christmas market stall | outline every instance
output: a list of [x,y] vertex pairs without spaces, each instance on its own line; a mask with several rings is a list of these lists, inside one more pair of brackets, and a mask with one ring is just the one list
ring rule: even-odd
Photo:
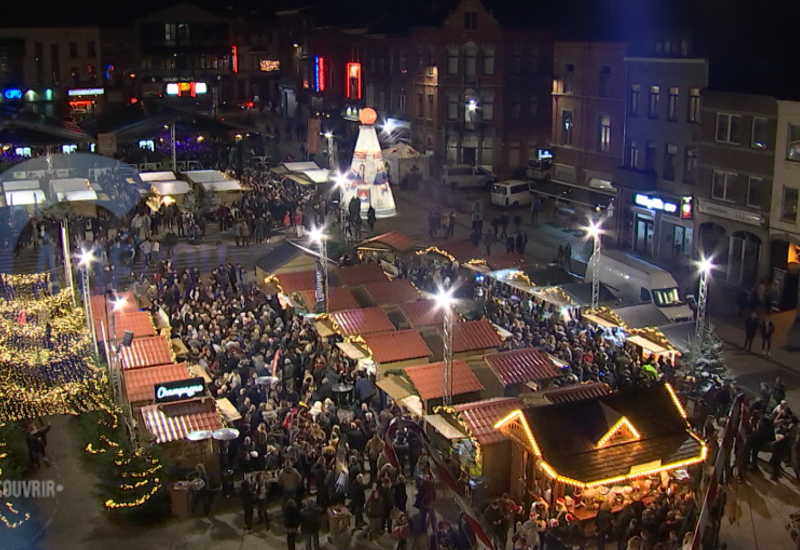
[[395,231],[391,231],[370,238],[359,243],[356,248],[359,259],[363,261],[369,258],[376,258],[383,262],[393,264],[396,259],[404,256],[410,253],[416,249],[417,245],[415,241],[403,234]]
[[497,351],[497,348],[502,344],[503,339],[494,326],[489,320],[481,319],[481,320],[457,322],[453,325],[453,356],[456,358],[465,358],[485,355]]
[[552,506],[560,506],[575,517],[582,528],[588,531],[601,506],[608,503],[613,514],[635,500],[649,505],[661,491],[689,493],[697,476],[702,475],[702,469],[692,467],[705,461],[708,451],[704,442],[691,431],[684,408],[671,387],[664,382],[647,388],[638,388],[593,398],[544,406],[530,406],[513,411],[494,425],[514,442],[509,465],[512,496],[518,501],[529,503],[541,498]]
[[472,261],[482,260],[484,256],[481,251],[467,239],[462,240],[453,240],[442,243],[417,251],[416,254],[421,257],[426,259],[434,264],[445,264],[449,265],[453,262],[457,262],[462,265]]
[[341,267],[338,271],[339,276],[344,285],[350,288],[358,287],[366,284],[378,282],[387,282],[388,280],[386,275],[380,266],[374,263],[364,263],[354,265]]
[[434,333],[438,329],[442,328],[445,317],[445,310],[437,304],[436,300],[432,299],[425,299],[413,302],[401,303],[398,307],[403,317],[404,325],[418,330],[424,334]]
[[[441,405],[444,394],[443,380],[445,364],[441,362],[408,367],[401,371],[408,382],[412,385],[415,392],[420,398],[424,405],[423,409],[428,414],[432,413],[435,407]],[[465,361],[456,359],[452,364],[452,399],[454,403],[461,403],[479,400],[484,387]]]
[[405,279],[397,279],[392,281],[383,281],[367,283],[355,291],[358,297],[362,299],[365,303],[364,305],[370,305],[387,306],[420,300],[423,297],[418,290],[412,283]]
[[181,364],[171,364],[158,366],[125,370],[123,377],[128,402],[133,409],[155,403],[157,388],[160,384],[186,380],[190,378],[186,363]]
[[365,334],[362,338],[369,355],[376,365],[378,379],[382,378],[385,372],[408,366],[424,364],[431,360],[433,353],[417,331],[410,329],[380,333]]
[[130,346],[120,346],[119,352],[121,368],[124,370],[130,370],[171,364],[175,361],[170,342],[166,336],[151,336],[149,337],[142,337],[133,339]]
[[531,348],[525,348],[486,355],[484,359],[502,386],[502,394],[507,397],[514,397],[540,391],[549,386],[552,381],[559,376],[559,369],[544,352]]

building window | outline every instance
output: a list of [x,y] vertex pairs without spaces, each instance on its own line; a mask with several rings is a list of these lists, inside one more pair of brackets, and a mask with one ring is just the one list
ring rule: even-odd
[[407,97],[405,93],[401,93],[399,97],[399,103],[398,107],[400,112],[405,114],[407,109]]
[[446,146],[446,159],[448,163],[456,163],[458,159],[458,137],[453,135],[448,136]]
[[767,147],[768,131],[768,121],[766,118],[754,117],[753,122],[751,136],[751,147],[760,149],[764,149]]
[[407,71],[408,57],[406,53],[402,53],[400,57],[400,70],[402,73],[406,73]]
[[464,12],[464,30],[477,30],[477,12]]
[[725,143],[738,144],[739,126],[741,117],[737,115],[718,113],[716,123],[716,141]]
[[573,128],[573,112],[569,110],[563,110],[561,114],[561,144],[563,145],[572,146]]
[[668,106],[667,120],[671,121],[676,121],[677,117],[679,97],[679,87],[669,87]]
[[493,139],[490,137],[484,137],[482,141],[481,162],[485,165],[493,165]]
[[690,146],[685,147],[685,158],[683,179],[684,183],[692,185],[696,183],[696,179],[698,164],[698,152],[696,147]]
[[660,96],[660,86],[650,86],[649,95],[648,113],[648,117],[652,119],[657,119],[658,117],[659,102]]
[[428,115],[428,119],[434,120],[435,116],[435,108],[434,95],[432,94],[428,94],[427,99],[428,97],[428,109],[427,113]]
[[416,114],[418,118],[424,118],[424,97],[422,93],[418,93],[417,96],[417,105]]
[[78,46],[76,42],[70,42],[69,45],[69,54],[70,58],[77,58],[78,56]]
[[447,99],[447,111],[446,115],[447,119],[453,121],[458,120],[458,96],[454,94],[448,94]]
[[52,80],[54,85],[58,85],[60,82],[60,59],[59,44],[51,44],[50,48],[51,66]]
[[530,61],[531,65],[531,74],[537,74],[539,70],[539,51],[538,47],[534,47],[531,51]]
[[519,75],[522,71],[522,55],[520,51],[513,51],[511,57],[511,73],[515,75]]
[[468,83],[472,83],[475,81],[477,60],[477,48],[471,44],[465,48],[465,81]]
[[766,193],[766,188],[764,180],[762,178],[750,177],[748,181],[747,206],[761,208],[765,205]]
[[641,85],[635,84],[631,85],[629,107],[629,115],[634,117],[639,115],[640,102],[641,92]]
[[719,200],[735,202],[735,190],[734,185],[737,174],[728,172],[714,171],[713,173],[712,190],[712,198]]
[[598,150],[602,152],[610,152],[611,125],[611,121],[610,117],[601,114],[598,118]]
[[458,48],[448,48],[447,53],[447,75],[457,75],[459,70],[459,52]]
[[170,44],[174,44],[176,40],[177,36],[176,31],[176,24],[164,23],[164,39],[166,43]]
[[700,101],[700,88],[689,88],[689,97],[687,121],[690,123],[699,123]]
[[495,69],[494,65],[495,57],[495,52],[494,47],[486,47],[483,51],[483,75],[494,75]]
[[384,74],[385,72],[386,67],[385,66],[385,56],[384,58],[383,56],[379,58],[379,73]]
[[476,127],[477,119],[478,115],[477,114],[478,109],[477,104],[477,98],[468,96],[466,98],[465,119],[464,117],[465,124],[465,128],[469,129],[473,129]]
[[667,181],[675,181],[677,150],[677,146],[673,144],[666,144],[665,147],[664,166],[663,173],[663,179]]
[[89,41],[87,44],[87,56],[90,57],[96,57],[96,42],[94,41]]
[[794,161],[800,161],[800,125],[789,124],[787,154],[787,159]]
[[512,120],[518,120],[521,116],[521,99],[519,94],[515,93],[510,96],[509,105],[509,115]]
[[494,93],[485,93],[482,98],[481,103],[481,112],[483,121],[493,121],[493,107]]
[[781,221],[793,223],[796,223],[798,200],[798,189],[788,187],[784,186],[783,191],[783,198],[781,212]]
[[646,141],[645,162],[645,171],[652,172],[656,172],[657,152],[657,146],[655,142],[651,141]]
[[529,97],[529,118],[534,119],[538,118],[539,111],[538,94],[531,94]]
[[634,140],[630,140],[628,143],[628,166],[634,169],[638,168],[639,164],[639,148],[638,141]]
[[574,64],[565,64],[564,70],[563,83],[563,93],[570,94],[574,92]]
[[598,89],[600,97],[606,97],[610,96],[611,92],[611,68],[608,66],[601,66],[600,70],[599,79],[599,87]]

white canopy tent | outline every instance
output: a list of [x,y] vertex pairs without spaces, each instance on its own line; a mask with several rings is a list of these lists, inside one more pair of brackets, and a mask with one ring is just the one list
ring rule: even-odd
[[186,176],[191,183],[198,184],[208,182],[215,182],[229,180],[228,176],[217,170],[193,170],[191,171],[183,172],[183,175]]
[[304,170],[300,172],[307,177],[313,182],[317,184],[322,183],[327,183],[329,180],[329,173],[327,170],[319,169],[315,170]]
[[238,180],[226,180],[224,181],[210,181],[201,183],[202,187],[207,191],[214,192],[223,192],[242,191],[243,189]]
[[91,186],[89,180],[81,178],[69,178],[65,179],[57,179],[51,180],[50,185],[52,193],[59,195],[74,192],[87,191],[91,190]]
[[409,145],[402,142],[382,150],[383,159],[390,166],[390,179],[393,184],[398,184],[405,176],[415,174],[424,179],[429,178],[429,156],[422,154]]
[[94,201],[98,200],[98,196],[95,190],[89,189],[74,191],[70,191],[56,194],[59,201],[75,202],[88,201]]
[[171,182],[177,180],[176,175],[171,171],[159,171],[157,172],[144,172],[139,174],[140,178],[143,182],[167,181]]
[[183,195],[192,191],[191,187],[187,182],[178,180],[172,181],[151,181],[151,187],[155,193],[161,196]]
[[320,170],[320,167],[314,162],[290,162],[288,163],[284,163],[284,167],[290,172],[304,172],[308,170]]
[[27,190],[5,191],[5,199],[6,205],[11,206],[33,205],[37,204],[42,205],[45,203],[46,199],[43,191],[39,189],[27,189]]
[[4,181],[3,186],[4,191],[8,192],[26,190],[40,190],[40,184],[39,180],[16,180],[14,181]]

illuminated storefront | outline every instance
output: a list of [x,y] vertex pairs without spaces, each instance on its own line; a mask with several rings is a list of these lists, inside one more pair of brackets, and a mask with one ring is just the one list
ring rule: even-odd
[[85,115],[95,113],[98,107],[98,103],[106,93],[104,88],[99,87],[97,88],[82,88],[70,89],[67,91],[69,111],[70,115]]

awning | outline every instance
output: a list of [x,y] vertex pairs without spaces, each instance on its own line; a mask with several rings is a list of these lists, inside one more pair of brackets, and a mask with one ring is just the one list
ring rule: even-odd
[[347,342],[338,342],[336,345],[347,357],[353,360],[363,359],[368,356],[357,346],[351,343]]
[[532,186],[531,193],[585,206],[593,209],[597,207],[606,208],[614,196],[590,188],[572,185],[554,181],[550,181],[538,186]]
[[492,323],[493,326],[498,333],[503,339],[507,339],[513,337],[513,333],[510,332],[499,325],[494,323]]
[[286,177],[296,182],[297,184],[302,185],[311,185],[312,181],[303,175],[295,174],[290,174]]
[[40,185],[39,180],[34,179],[32,180],[26,180],[6,181],[3,183],[3,187],[4,191],[8,192],[12,191],[29,190],[36,190],[40,189]]
[[655,354],[662,354],[673,351],[668,348],[662,346],[648,339],[638,335],[628,336],[627,341],[639,346],[648,352]]
[[594,323],[600,326],[607,328],[617,328],[618,325],[609,321],[598,315],[588,313],[584,313],[582,316],[583,319]]
[[186,181],[174,180],[172,181],[155,181],[150,184],[152,188],[159,196],[182,195],[191,192],[191,187]]
[[440,415],[435,414],[433,415],[423,415],[423,419],[439,433],[449,440],[464,439],[468,439],[468,437],[449,423],[445,418]]
[[159,171],[157,172],[143,172],[138,174],[140,178],[143,182],[166,181],[173,181],[177,179],[174,173],[170,171]]
[[315,321],[314,325],[320,337],[326,338],[334,335],[337,333],[333,329],[328,323],[321,321]]
[[424,411],[423,412],[422,402],[419,396],[411,395],[396,402],[401,406],[404,407],[416,416],[422,416]]
[[222,181],[209,181],[201,182],[201,184],[206,191],[215,192],[240,191],[242,190],[241,184],[236,180],[226,180]]
[[190,377],[197,378],[201,378],[208,384],[212,384],[213,382],[212,378],[209,375],[204,368],[199,365],[192,365],[188,367]]
[[32,205],[37,204],[43,206],[46,201],[46,199],[43,191],[39,189],[29,190],[5,191],[5,197],[6,205],[11,206]]
[[307,170],[320,170],[320,167],[314,162],[291,162],[287,163],[283,163],[283,165],[288,171],[293,172],[303,172]]
[[238,410],[234,407],[228,398],[222,398],[216,400],[216,406],[220,413],[225,419],[229,423],[233,423],[237,421],[242,419],[242,417]]
[[376,385],[395,401],[399,402],[405,398],[414,394],[413,390],[400,378],[395,375],[389,375],[384,378],[376,382]]
[[275,166],[277,167],[272,167],[269,169],[273,174],[278,175],[283,175],[288,173],[288,172],[285,167],[281,166]]
[[97,194],[94,190],[88,189],[90,190],[74,191],[63,193],[57,193],[57,197],[59,201],[75,202],[86,201],[94,201],[98,200]]
[[325,183],[329,181],[329,174],[327,170],[318,169],[320,170],[303,170],[301,173],[315,183]]
[[566,362],[551,354],[547,353],[546,355],[556,367],[561,368],[566,368],[570,365]]

